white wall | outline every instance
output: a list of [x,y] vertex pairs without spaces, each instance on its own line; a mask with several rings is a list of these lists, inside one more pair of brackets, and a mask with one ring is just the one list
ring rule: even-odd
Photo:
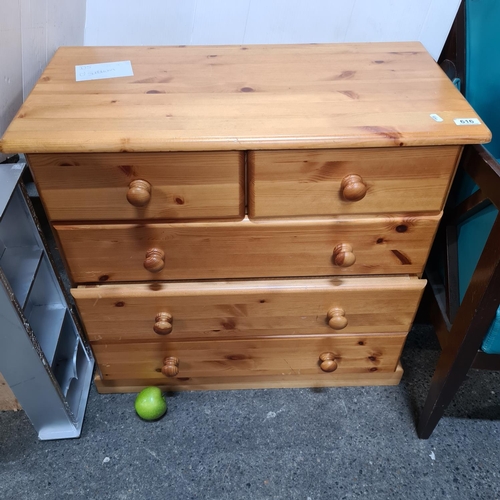
[[457,11],[461,0],[87,0],[87,23],[85,33],[85,45],[167,45],[222,44],[342,42],[385,41],[405,41],[420,40],[437,60]]
[[[0,136],[1,136],[38,79],[41,73],[57,48],[62,45],[83,45],[86,5],[85,0],[0,0]],[[0,153],[0,162],[4,159]]]

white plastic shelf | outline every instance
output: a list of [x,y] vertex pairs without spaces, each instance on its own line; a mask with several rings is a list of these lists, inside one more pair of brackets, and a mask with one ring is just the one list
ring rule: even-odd
[[23,309],[29,293],[40,263],[42,256],[42,250],[37,246],[26,246],[22,247],[11,247],[5,249],[0,260],[0,264],[18,301]]
[[38,433],[39,439],[59,439],[76,437],[80,435],[94,364],[94,359],[81,332],[78,321],[58,278],[29,199],[20,179],[25,164],[0,166],[0,370]]

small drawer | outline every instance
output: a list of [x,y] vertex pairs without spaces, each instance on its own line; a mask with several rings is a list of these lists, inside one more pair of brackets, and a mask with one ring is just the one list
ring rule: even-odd
[[174,220],[183,219],[238,218],[244,216],[244,152],[225,152],[137,153],[39,154],[29,155],[29,162],[44,205],[51,220],[119,220],[152,219]]
[[90,286],[83,286],[72,290],[90,342],[101,344],[111,342],[171,341],[193,339],[279,336],[344,333],[400,332],[409,330],[426,282],[417,278],[403,277],[374,277],[370,278],[347,278],[177,283],[137,284]]
[[273,277],[352,275],[418,274],[422,272],[440,215],[423,217],[379,217],[354,219],[350,218],[322,220],[280,220],[196,223],[136,224],[54,225],[74,283],[91,283],[119,281],[184,280]]
[[336,376],[351,374],[367,375],[378,372],[393,373],[396,369],[406,336],[405,332],[393,334],[348,335],[284,338],[271,338],[236,340],[170,342],[96,344],[92,346],[104,381],[113,380],[147,379],[166,384],[171,380],[192,378],[196,379],[220,377],[229,380],[254,376],[263,377],[282,375],[315,376],[334,380]]
[[341,214],[373,214],[419,212],[424,213],[436,213],[441,212],[462,147],[449,146],[443,147],[418,147],[288,151],[251,151],[248,157],[249,205],[249,216],[253,218],[287,216],[325,216]]

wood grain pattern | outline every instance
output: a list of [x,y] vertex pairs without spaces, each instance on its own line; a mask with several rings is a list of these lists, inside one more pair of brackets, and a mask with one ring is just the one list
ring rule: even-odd
[[[244,153],[226,151],[204,153],[86,154],[29,155],[29,161],[39,191],[50,220],[98,220],[173,219],[242,218],[244,214]],[[130,183],[137,179],[144,180],[151,184],[151,200],[143,207],[135,207],[126,200]]]
[[[92,344],[93,351],[99,364],[103,380],[156,379],[162,383],[165,377],[162,373],[163,361],[166,357],[174,357],[178,359],[178,378],[226,377],[230,381],[236,378],[252,376],[295,375],[319,375],[333,377],[337,374],[382,372],[391,373],[395,371],[407,333],[364,335],[342,335],[268,338],[237,340],[182,341],[163,343],[126,343]],[[325,373],[321,370],[319,356],[324,352],[332,352],[339,367],[334,373]]]
[[[478,117],[419,42],[400,43],[340,44],[262,46],[148,47],[64,47],[60,48],[4,136],[0,148],[4,152],[46,153],[65,152],[138,152],[143,151],[328,148],[463,144],[487,142],[492,135],[485,126],[455,126],[453,118]],[[130,60],[135,76],[75,83],[75,65]],[[438,124],[430,116],[431,112],[439,114],[444,120]]]
[[[398,360],[425,283],[414,276],[422,273],[463,144],[486,142],[492,135],[484,125],[457,127],[453,119],[478,117],[419,43],[375,44],[177,47],[61,47],[0,143],[0,150],[28,153],[37,184],[74,283],[98,283],[73,290],[103,378],[97,385],[102,392],[137,390],[148,384],[175,390],[389,384],[399,383],[402,372]],[[74,65],[131,59],[134,77],[74,82]],[[430,115],[437,114],[444,120],[436,123]]]
[[156,378],[152,379],[102,380],[97,374],[94,379],[94,383],[99,393],[103,394],[116,393],[138,392],[145,387],[155,385],[166,391],[201,390],[259,389],[268,388],[310,388],[356,386],[373,386],[398,385],[403,375],[403,369],[399,363],[394,372],[336,373],[334,377],[311,375],[298,375],[290,374],[284,375],[250,376],[242,378],[214,377],[190,378],[179,378],[160,380]]
[[[421,217],[379,217],[354,219],[344,218],[321,220],[279,220],[200,223],[145,224],[54,225],[68,264],[72,280],[76,283],[194,279],[217,279],[251,277],[278,277],[380,274],[416,274],[422,272],[440,216]],[[333,250],[339,243],[350,243],[356,258],[355,263],[348,267],[336,266],[332,260]],[[165,266],[160,272],[150,273],[142,266],[146,252],[152,248],[163,250],[165,254]]]
[[[122,341],[148,342],[171,341],[187,339],[229,338],[286,335],[331,334],[336,332],[328,325],[328,314],[335,306],[343,309],[347,324],[340,333],[400,332],[409,330],[426,281],[407,277],[389,277],[355,278],[346,278],[278,280],[184,283],[135,284],[80,287],[72,290],[89,339],[94,345]],[[164,337],[154,332],[156,316],[161,312],[171,315],[171,331]]]
[[12,392],[11,388],[7,384],[1,373],[0,374],[0,411],[17,411],[21,409],[21,406]]
[[[394,148],[341,150],[277,151],[250,151],[248,157],[249,217],[309,216],[316,215],[400,213],[405,212],[441,212],[462,148],[449,146],[437,148]],[[348,201],[349,192],[343,195],[342,184],[346,177],[354,174],[359,175],[368,189],[358,201]]]

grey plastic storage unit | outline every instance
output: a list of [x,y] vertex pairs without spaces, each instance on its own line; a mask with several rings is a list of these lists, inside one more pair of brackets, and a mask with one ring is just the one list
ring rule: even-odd
[[72,438],[80,436],[95,360],[81,333],[79,325],[53,264],[21,177],[25,164],[0,164],[0,371],[11,388],[42,440]]

